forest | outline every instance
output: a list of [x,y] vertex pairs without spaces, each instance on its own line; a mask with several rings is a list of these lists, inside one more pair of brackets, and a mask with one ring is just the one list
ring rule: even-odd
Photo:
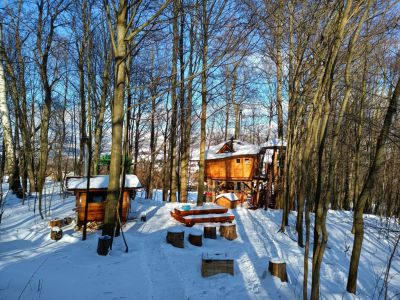
[[[153,199],[159,191],[163,202],[187,203],[191,192],[196,192],[196,204],[201,206],[210,187],[206,181],[206,151],[212,146],[232,139],[259,145],[274,139],[284,140],[286,144],[276,208],[282,214],[277,225],[280,233],[289,234],[294,230],[293,238],[304,255],[301,299],[317,299],[321,297],[320,276],[330,235],[327,220],[330,211],[345,211],[351,214],[351,243],[348,247],[350,258],[343,290],[357,295],[358,271],[366,233],[365,214],[377,216],[393,241],[390,259],[385,264],[384,283],[380,297],[387,299],[391,265],[400,256],[397,252],[400,236],[397,226],[400,215],[400,121],[398,109],[400,94],[400,6],[397,0],[270,1],[260,0],[12,0],[2,2],[0,9],[0,82],[1,146],[0,177],[23,206],[34,198],[32,213],[46,219],[50,218],[50,208],[46,194],[46,180],[60,183],[60,193],[67,193],[65,181],[68,176],[96,176],[105,165],[109,176],[102,234],[113,236],[117,227],[122,176],[134,173],[139,179],[146,199]],[[0,227],[8,221],[1,222],[7,202],[0,196]]]

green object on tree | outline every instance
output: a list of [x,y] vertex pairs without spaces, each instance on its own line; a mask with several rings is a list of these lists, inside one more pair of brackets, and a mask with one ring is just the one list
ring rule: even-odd
[[[101,156],[98,162],[98,165],[108,165],[109,167],[111,159],[111,155],[110,154],[106,154]],[[123,162],[121,163],[125,164],[124,163],[128,166],[129,166],[133,163],[130,162],[132,161],[128,154],[127,156],[126,154],[125,159],[123,157]]]
[[98,165],[110,165],[111,157],[111,155],[107,154],[102,156],[101,156],[98,162]]

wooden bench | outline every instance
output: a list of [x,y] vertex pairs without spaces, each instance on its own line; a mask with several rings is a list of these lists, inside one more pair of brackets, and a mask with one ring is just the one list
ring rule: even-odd
[[190,210],[184,210],[180,208],[176,208],[174,209],[174,213],[181,216],[195,215],[210,214],[223,214],[228,212],[228,209],[224,207],[217,205],[213,204],[211,205],[199,206],[191,207]]
[[172,211],[171,212],[171,216],[175,218],[178,221],[182,223],[186,226],[190,227],[197,223],[206,223],[215,222],[219,223],[224,222],[231,222],[233,221],[235,217],[234,215],[230,213],[218,214],[212,214],[192,215],[182,216]]

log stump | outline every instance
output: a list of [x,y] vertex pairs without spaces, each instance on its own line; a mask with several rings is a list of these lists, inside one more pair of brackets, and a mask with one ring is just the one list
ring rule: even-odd
[[67,225],[71,224],[73,219],[71,218],[73,217],[65,217],[63,220],[63,224],[66,225]]
[[52,240],[56,240],[57,241],[61,239],[63,235],[63,233],[60,227],[59,227],[56,226],[51,228],[50,237]]
[[98,255],[103,255],[103,256],[107,255],[110,248],[111,241],[111,237],[107,235],[103,235],[105,236],[100,236],[98,240],[98,244],[97,251]]
[[217,237],[216,231],[216,227],[214,226],[205,226],[204,229],[204,238],[216,239]]
[[220,227],[220,233],[221,237],[224,237],[229,240],[233,240],[237,238],[236,227],[236,225],[234,224],[221,224]]
[[172,230],[168,230],[166,239],[167,241],[167,243],[169,243],[175,247],[182,248],[184,248],[184,231]]
[[221,273],[226,273],[234,275],[234,263],[233,259],[229,257],[226,253],[217,253],[213,254],[207,253],[203,253],[202,260],[201,273],[202,277],[206,277]]
[[288,281],[287,279],[286,264],[283,260],[277,259],[271,259],[269,262],[269,264],[268,269],[272,276],[275,276],[281,279],[282,282],[286,282]]
[[141,222],[146,222],[147,220],[147,215],[145,214],[141,214],[140,218],[141,220]]
[[63,220],[56,218],[57,219],[53,219],[49,221],[49,225],[51,228],[56,227],[61,228],[63,225]]
[[201,247],[202,245],[202,234],[200,233],[201,234],[190,233],[188,239],[189,241],[192,245]]

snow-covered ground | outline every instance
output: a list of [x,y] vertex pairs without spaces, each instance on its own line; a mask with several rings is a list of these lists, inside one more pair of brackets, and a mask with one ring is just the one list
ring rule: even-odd
[[[132,216],[139,216],[143,213],[147,214],[147,222],[141,222],[139,217],[130,221],[123,227],[129,248],[127,254],[121,237],[116,238],[113,249],[108,256],[99,256],[96,252],[99,232],[89,233],[87,241],[81,241],[81,232],[74,232],[74,223],[63,228],[63,238],[57,242],[50,239],[48,220],[57,217],[73,216],[74,197],[63,199],[54,195],[51,205],[51,216],[44,220],[32,211],[33,198],[23,206],[12,196],[8,196],[0,231],[0,299],[201,299],[302,299],[303,261],[303,249],[297,246],[295,230],[292,225],[286,234],[278,233],[281,215],[280,211],[249,210],[243,207],[232,210],[236,217],[238,238],[232,242],[219,237],[215,240],[203,239],[203,247],[193,246],[185,239],[185,249],[175,248],[165,242],[168,228],[179,226],[185,230],[185,237],[194,228],[183,227],[169,215],[169,211],[182,204],[163,203],[158,200],[142,200],[139,194],[132,206]],[[328,216],[328,228],[330,235],[321,270],[321,299],[377,299],[381,290],[383,276],[393,241],[383,230],[379,220],[372,216],[367,216],[367,226],[359,271],[358,293],[356,297],[345,292],[347,274],[352,243],[351,226],[351,214],[347,212],[330,212]],[[205,278],[200,277],[202,252],[225,253],[234,258],[234,276],[221,274]],[[268,260],[276,257],[286,260],[289,283],[282,283],[267,272]],[[400,291],[400,265],[398,253],[393,260],[389,286],[389,298],[397,298]],[[295,214],[290,216],[290,224],[295,224]]]

